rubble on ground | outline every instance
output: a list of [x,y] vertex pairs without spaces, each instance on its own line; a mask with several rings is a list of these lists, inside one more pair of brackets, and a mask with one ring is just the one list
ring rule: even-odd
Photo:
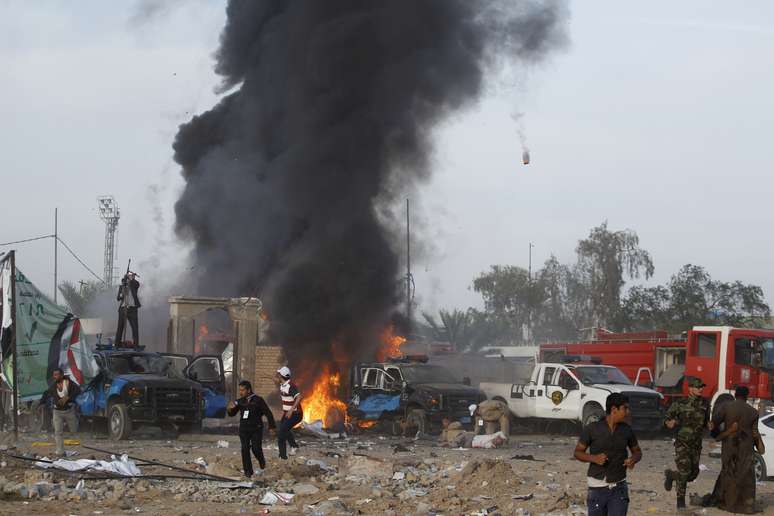
[[[0,501],[13,512],[46,511],[47,503],[58,514],[70,510],[79,514],[116,513],[222,514],[249,513],[324,515],[344,514],[427,515],[562,515],[585,514],[585,466],[571,459],[575,436],[513,436],[506,447],[492,450],[439,448],[435,443],[370,434],[342,439],[311,439],[303,442],[299,453],[287,461],[279,460],[274,442],[265,442],[268,468],[248,485],[242,475],[239,443],[235,436],[222,436],[218,439],[174,441],[142,440],[91,444],[181,468],[195,474],[207,473],[229,478],[235,481],[135,478],[102,479],[82,478],[82,472],[69,473],[33,467],[33,463],[0,456],[6,465],[0,468]],[[670,512],[675,498],[663,493],[663,470],[672,460],[672,442],[661,440],[644,441],[645,459],[631,475],[632,514]],[[715,475],[702,471],[699,481],[688,489],[693,493],[711,489]],[[185,473],[137,462],[142,475]],[[33,457],[42,450],[29,446],[32,439],[7,453]],[[81,458],[103,460],[108,457],[75,447]],[[759,497],[773,501],[774,489],[759,485]],[[717,459],[703,457],[710,471],[717,470]]]

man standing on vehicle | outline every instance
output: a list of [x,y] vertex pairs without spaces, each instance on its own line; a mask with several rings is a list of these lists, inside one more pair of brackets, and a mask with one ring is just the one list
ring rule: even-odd
[[278,441],[279,455],[281,459],[287,460],[287,454],[286,445],[290,444],[290,455],[295,455],[298,446],[292,432],[292,428],[300,422],[303,418],[302,408],[300,403],[301,395],[296,385],[290,380],[291,376],[291,372],[288,367],[284,366],[277,370],[277,374],[280,380],[280,392],[282,403],[283,414],[279,425],[278,434]]
[[128,320],[132,330],[133,342],[135,347],[139,345],[138,310],[141,306],[138,292],[140,285],[136,278],[136,274],[132,272],[127,272],[121,282],[117,296],[117,301],[119,301],[118,324],[115,339],[115,344],[119,347],[124,340],[126,321]]
[[53,417],[53,422],[57,455],[61,456],[65,456],[64,439],[63,435],[65,422],[70,432],[75,433],[78,429],[78,417],[75,399],[81,392],[79,386],[75,382],[65,375],[61,368],[55,368],[52,373],[53,384],[49,388],[43,397],[52,399],[54,404]]
[[687,483],[693,481],[698,477],[703,433],[709,422],[709,406],[702,396],[702,390],[705,386],[702,380],[696,377],[690,376],[686,378],[688,383],[689,397],[679,399],[671,404],[665,415],[665,426],[669,429],[679,428],[674,442],[675,450],[675,462],[677,470],[665,470],[664,488],[668,491],[672,490],[673,483],[677,483],[676,493],[677,497],[676,507],[679,511],[686,508],[685,500]]
[[[577,460],[590,463],[587,475],[588,491],[587,500],[588,516],[622,516],[627,513],[629,502],[628,489],[626,479],[627,469],[632,469],[642,458],[642,453],[633,430],[625,421],[629,415],[629,398],[621,393],[611,393],[606,400],[606,417],[583,428],[573,455]],[[632,453],[628,456],[627,448]]]
[[468,407],[472,418],[474,418],[474,433],[478,435],[485,431],[486,435],[491,435],[495,433],[499,430],[508,438],[510,434],[510,410],[507,404],[498,400],[485,400],[477,405],[473,403]]
[[263,473],[266,463],[262,448],[263,424],[263,417],[267,418],[270,430],[275,430],[275,421],[272,413],[263,398],[253,393],[251,383],[247,381],[240,381],[239,386],[239,394],[240,398],[229,403],[227,410],[229,416],[240,414],[239,434],[241,445],[241,451],[244,473],[247,478],[251,478],[254,473],[250,452],[255,456],[259,463],[259,476]]

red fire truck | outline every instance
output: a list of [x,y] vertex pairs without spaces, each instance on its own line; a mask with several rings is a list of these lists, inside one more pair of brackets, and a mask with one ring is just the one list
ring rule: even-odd
[[713,407],[732,398],[734,387],[744,385],[750,389],[750,401],[763,415],[772,405],[772,389],[774,381],[774,330],[749,329],[724,326],[697,327],[679,336],[670,336],[664,331],[633,333],[613,333],[598,329],[595,340],[565,343],[545,343],[540,346],[541,361],[557,361],[563,356],[576,356],[618,367],[636,384],[653,387],[664,395],[664,402],[667,406],[674,398],[688,395],[688,387],[683,376],[695,376],[701,378],[706,385],[704,396],[710,399]]

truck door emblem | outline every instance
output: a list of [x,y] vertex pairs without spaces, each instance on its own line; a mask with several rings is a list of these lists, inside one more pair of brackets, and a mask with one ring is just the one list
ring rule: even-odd
[[558,391],[554,391],[551,395],[551,398],[552,402],[556,405],[560,404],[562,401],[564,396],[562,392],[557,390]]

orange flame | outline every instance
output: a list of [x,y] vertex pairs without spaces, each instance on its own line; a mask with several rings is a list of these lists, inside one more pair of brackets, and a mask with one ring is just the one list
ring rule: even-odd
[[394,334],[394,326],[389,324],[382,333],[380,338],[381,342],[381,346],[377,351],[377,361],[381,362],[391,358],[398,357],[402,355],[400,348],[406,341],[406,338]]
[[358,427],[362,429],[366,429],[370,428],[374,426],[379,422],[375,420],[368,420],[366,421],[358,421],[357,423]]
[[322,373],[314,385],[309,395],[305,395],[303,399],[303,404],[304,422],[309,423],[318,420],[322,420],[324,428],[329,428],[338,422],[344,422],[344,418],[346,413],[346,404],[337,397],[340,384],[340,377],[339,373],[330,374],[328,366],[325,366]]

